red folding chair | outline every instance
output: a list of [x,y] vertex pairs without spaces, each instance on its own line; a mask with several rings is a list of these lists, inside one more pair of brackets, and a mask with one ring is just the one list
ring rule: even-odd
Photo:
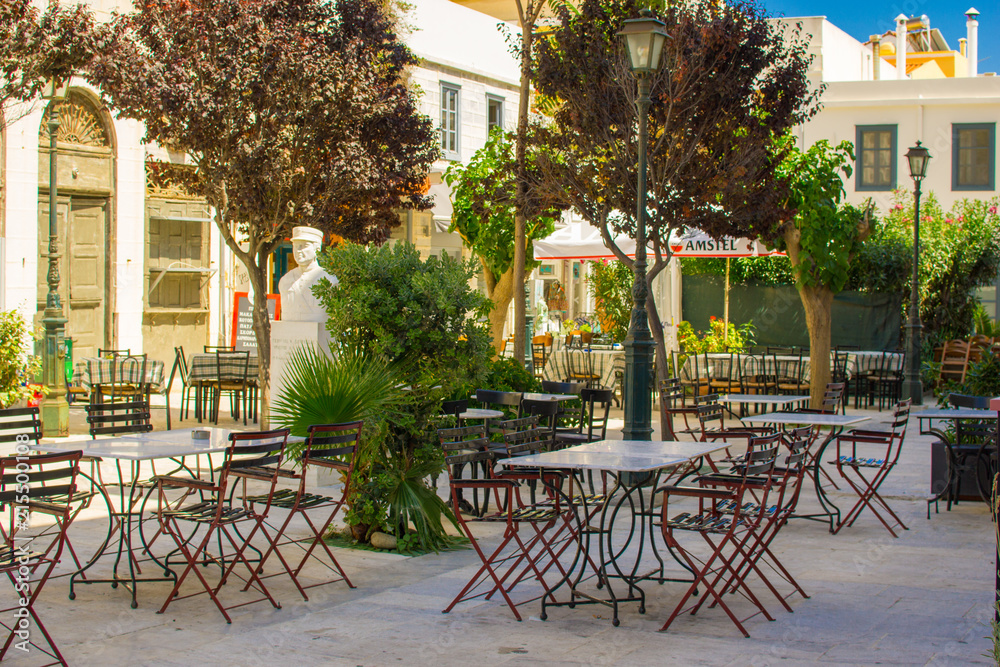
[[[270,556],[276,553],[281,561],[285,572],[289,575],[305,600],[309,599],[305,589],[343,581],[351,588],[355,587],[351,582],[323,537],[350,495],[353,468],[363,425],[362,420],[348,423],[310,426],[301,459],[301,470],[292,476],[300,481],[298,488],[277,490],[271,500],[271,506],[289,510],[285,520],[276,531],[274,542],[262,556],[260,564],[261,570]],[[343,488],[338,498],[306,492],[306,480],[310,469],[327,472],[336,471],[343,473]],[[333,578],[317,583],[302,585],[298,578],[310,557],[332,573]],[[309,527],[310,534],[303,538],[290,538],[287,534],[289,525],[296,516],[301,516]],[[298,547],[302,552],[301,558],[293,569],[277,549],[290,545]],[[247,498],[252,503],[267,503],[267,494]],[[323,518],[317,523],[308,513],[321,510]],[[277,575],[281,572],[262,576],[262,580]]]
[[[568,521],[566,507],[557,501],[552,504],[536,504],[523,502],[520,485],[530,479],[541,480],[544,473],[519,475],[515,472],[482,479],[462,479],[455,475],[455,466],[462,464],[473,466],[486,465],[490,471],[497,456],[490,446],[484,425],[439,430],[438,434],[445,453],[454,512],[460,527],[480,559],[481,565],[443,612],[448,614],[458,603],[482,597],[488,599],[497,593],[501,595],[517,620],[523,620],[510,594],[514,586],[529,578],[536,579],[547,593],[549,589],[543,578],[543,571],[549,567],[553,554],[545,534],[555,526]],[[459,489],[481,489],[494,496],[496,510],[487,511],[480,516],[464,514],[459,508]],[[498,523],[504,525],[504,531],[497,546],[490,551],[484,550],[471,526],[479,523]],[[534,450],[532,442],[519,445],[508,445],[507,450],[512,455]]]
[[[38,406],[37,407],[16,408],[0,409],[0,443],[38,444],[43,436]],[[87,489],[79,488],[75,490],[73,497],[74,506],[70,522],[83,511],[89,508],[94,497],[101,497],[95,480],[81,471],[79,475],[88,482]],[[76,566],[79,571],[83,566],[73,547],[71,537],[67,534],[65,538],[65,547]],[[59,496],[48,499],[58,504],[65,502],[65,498]],[[95,459],[83,457],[80,462],[91,461],[93,471]],[[49,551],[57,546],[57,541],[51,541],[48,546]],[[51,532],[59,529],[59,521],[51,527]]]
[[[0,572],[9,579],[17,596],[17,605],[0,610],[0,624],[10,632],[0,653],[1,662],[10,648],[30,650],[29,646],[54,659],[51,665],[67,663],[38,615],[35,604],[61,555],[66,541],[66,532],[75,514],[74,497],[81,453],[77,452],[29,455],[0,458],[0,510],[6,515],[0,545]],[[33,528],[31,518],[32,514],[44,514],[53,518],[57,527],[55,531]],[[43,645],[31,628],[32,621],[44,640]]]
[[[215,481],[167,476],[156,476],[160,505],[157,513],[163,531],[173,539],[186,565],[158,613],[164,613],[172,601],[207,593],[228,623],[232,622],[227,610],[266,600],[276,609],[281,605],[272,597],[258,574],[259,563],[248,560],[245,553],[254,538],[260,535],[267,543],[269,549],[274,547],[274,538],[268,533],[265,522],[274,497],[289,430],[281,429],[272,431],[231,433],[222,468]],[[231,575],[241,578],[262,594],[261,598],[224,606],[217,595]],[[195,502],[175,507],[167,502],[166,491],[179,488],[199,497]],[[247,502],[247,482],[263,484],[266,490],[264,502]],[[216,563],[222,571],[218,584],[212,586],[201,571],[206,563]],[[180,596],[180,589],[191,572],[195,574],[204,590]],[[217,540],[220,554],[209,553],[208,548],[213,539]],[[234,571],[238,564],[245,566],[247,574],[245,579]],[[242,486],[242,493],[236,496],[237,486]]]
[[[894,538],[898,536],[893,526],[908,529],[878,492],[880,487],[897,463],[905,435],[911,403],[909,398],[897,403],[894,409],[890,431],[879,431],[856,429],[836,437],[837,459],[831,462],[859,497],[857,503],[843,517],[833,532],[837,533],[845,526],[852,526],[865,507],[869,508]],[[894,523],[887,521],[887,515]]]
[[[787,594],[781,594],[769,578],[763,578],[766,586],[788,612],[792,611],[786,599],[797,592],[804,598],[810,598],[769,547],[795,511],[806,471],[808,449],[812,439],[812,427],[803,426],[782,434],[787,448],[787,454],[780,467],[775,467],[771,482],[774,486],[772,494],[777,493],[777,497],[772,504],[763,505],[756,501],[745,502],[740,510],[745,515],[759,516],[763,519],[760,527],[747,535],[748,539],[736,553],[745,555],[739,574],[745,577],[749,569],[748,563],[753,562],[766,565],[771,571],[790,585],[793,590]],[[732,487],[742,482],[741,475],[711,475],[697,479],[704,487]],[[737,509],[732,501],[724,501],[718,504],[718,509],[725,514],[731,514]],[[729,577],[724,590],[734,593],[736,577]],[[755,483],[751,479],[748,483],[749,492],[754,493]]]
[[[773,482],[773,471],[781,436],[775,434],[751,439],[746,453],[734,467],[739,479],[727,488],[714,488],[666,485],[657,489],[662,495],[660,528],[667,546],[682,559],[695,578],[660,630],[665,632],[682,611],[698,612],[704,597],[690,607],[684,608],[700,588],[721,608],[744,635],[750,636],[741,621],[722,597],[730,589],[750,601],[755,608],[769,620],[773,619],[746,583],[746,576],[751,572],[764,576],[745,548],[762,522],[764,513],[746,513],[743,506],[747,500],[762,507],[768,507],[768,498]],[[704,539],[710,550],[707,556],[699,556],[695,550],[677,537],[683,533],[697,533]],[[671,516],[671,501],[678,498],[693,498],[698,500],[698,508]]]

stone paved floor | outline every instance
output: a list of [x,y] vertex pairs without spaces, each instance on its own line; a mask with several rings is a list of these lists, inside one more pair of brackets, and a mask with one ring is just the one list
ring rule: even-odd
[[[74,602],[67,599],[68,583],[64,577],[49,583],[37,606],[70,664],[233,665],[315,664],[330,665],[470,664],[547,665],[688,665],[857,664],[953,665],[986,664],[994,578],[994,532],[985,504],[966,502],[926,519],[930,437],[919,436],[913,421],[901,462],[882,489],[911,529],[894,540],[869,513],[834,537],[819,523],[793,520],[778,539],[777,551],[812,598],[789,598],[795,613],[784,612],[772,599],[763,598],[776,621],[755,617],[746,623],[752,638],[744,639],[720,609],[704,609],[695,616],[681,616],[665,634],[657,631],[683,589],[681,584],[647,585],[647,614],[640,615],[635,604],[624,607],[619,628],[612,627],[608,611],[599,606],[551,609],[547,621],[538,620],[538,602],[523,604],[524,622],[517,622],[501,601],[464,603],[447,615],[441,611],[477,568],[477,556],[470,549],[413,558],[353,550],[338,550],[338,556],[358,587],[352,590],[342,584],[316,589],[306,603],[285,579],[270,580],[282,610],[261,603],[233,610],[233,624],[228,626],[205,596],[174,602],[162,616],[156,613],[168,590],[168,584],[152,583],[139,587],[139,608],[130,609],[126,591],[103,585],[80,587]],[[82,552],[95,549],[102,520],[92,512],[72,527],[72,537]],[[804,511],[817,506],[811,484],[805,488],[801,505]],[[10,665],[38,665],[37,656],[14,656]],[[229,585],[222,592],[232,602],[242,595]],[[530,589],[517,588],[514,597],[531,597]],[[835,494],[842,507],[850,496]],[[737,613],[747,607],[734,602]]]

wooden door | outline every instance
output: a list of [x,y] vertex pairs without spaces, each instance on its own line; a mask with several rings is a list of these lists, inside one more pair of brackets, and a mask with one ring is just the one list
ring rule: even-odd
[[[58,226],[60,258],[59,264],[60,276],[59,291],[64,314],[67,318],[66,336],[73,339],[73,354],[76,359],[97,354],[98,349],[105,346],[105,288],[108,270],[105,255],[108,203],[106,199],[74,198],[60,200]],[[47,292],[48,252],[48,224],[49,208],[48,201],[46,197],[39,205],[38,311],[44,311]],[[66,212],[70,220],[66,224]]]

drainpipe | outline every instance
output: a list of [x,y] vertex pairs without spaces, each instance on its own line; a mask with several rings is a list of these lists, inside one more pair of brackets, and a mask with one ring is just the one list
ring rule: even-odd
[[971,8],[966,12],[967,20],[967,41],[968,77],[976,77],[978,74],[978,23],[977,18],[979,13],[975,8]]
[[896,59],[897,79],[906,79],[906,72],[907,38],[907,17],[901,13],[896,18]]
[[871,35],[870,40],[872,44],[873,56],[873,80],[880,80],[880,64],[881,60],[880,51],[880,35]]

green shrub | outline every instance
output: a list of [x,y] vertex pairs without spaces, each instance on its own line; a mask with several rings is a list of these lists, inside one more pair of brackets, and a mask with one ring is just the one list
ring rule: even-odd
[[[950,212],[945,212],[931,193],[921,204],[920,236],[921,240],[919,277],[921,302],[920,309],[924,337],[932,342],[968,337],[972,332],[977,301],[975,291],[994,282],[1000,267],[1000,218],[996,211],[1000,200],[963,200],[956,203]],[[887,216],[887,234],[903,239],[912,253],[913,201],[910,192],[895,191],[893,204]]]
[[542,389],[540,380],[533,376],[523,364],[512,358],[501,357],[491,361],[490,368],[483,387],[497,391],[524,392],[540,392]]
[[712,316],[710,320],[710,328],[708,332],[695,332],[690,322],[682,321],[678,326],[678,341],[682,352],[686,354],[698,354],[706,352],[740,352],[748,350],[754,343],[754,327],[751,321],[738,326],[730,322],[727,327],[723,319]]
[[0,311],[0,407],[5,408],[9,407],[21,399],[31,395],[31,391],[27,388],[26,383],[41,371],[41,360],[37,357],[29,354],[31,342],[28,324],[17,310]]
[[367,465],[355,477],[357,501],[347,514],[348,523],[365,528],[368,534],[380,527],[400,538],[412,531],[424,550],[436,550],[451,544],[442,521],[455,522],[449,510],[425,481],[443,470],[443,457],[436,435],[443,398],[484,381],[493,350],[487,326],[481,321],[492,305],[488,299],[469,285],[479,266],[444,254],[423,259],[412,244],[402,243],[368,248],[348,243],[326,251],[320,263],[339,280],[338,285],[323,284],[314,290],[329,314],[327,327],[342,347],[362,351],[394,370],[391,383],[407,386],[399,395],[399,401],[382,406],[378,446]]

